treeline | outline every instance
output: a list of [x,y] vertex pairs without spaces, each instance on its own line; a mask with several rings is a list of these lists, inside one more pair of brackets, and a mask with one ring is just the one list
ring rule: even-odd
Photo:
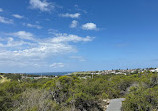
[[[103,102],[104,99],[122,98],[122,97],[126,98],[123,104],[122,111],[158,111],[158,82],[157,73],[150,73],[144,72],[144,73],[129,75],[94,75],[92,79],[92,77],[88,77],[87,79],[80,77],[80,75],[62,76],[53,78],[33,80],[31,79],[22,79],[18,77],[18,75],[11,75],[5,76],[12,80],[7,82],[0,84],[0,110],[3,111],[61,111],[101,111],[105,110],[104,107],[107,103]],[[12,76],[17,76],[13,78]]]
[[157,73],[153,74],[152,73],[150,74],[143,74],[143,76],[137,77],[138,79],[138,83],[140,84],[132,86],[129,90],[129,93],[125,96],[126,100],[125,102],[124,100],[123,107],[123,111],[158,111],[158,77]]

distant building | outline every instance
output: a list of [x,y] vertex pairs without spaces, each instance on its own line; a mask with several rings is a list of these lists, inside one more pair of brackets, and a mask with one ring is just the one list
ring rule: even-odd
[[149,70],[152,72],[158,72],[158,68],[154,69]]

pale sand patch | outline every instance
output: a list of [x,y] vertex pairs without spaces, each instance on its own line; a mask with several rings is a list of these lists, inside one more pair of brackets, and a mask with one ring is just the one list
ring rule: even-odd
[[9,82],[11,80],[9,79],[8,79],[5,77],[1,75],[0,76],[2,79],[0,79],[0,83]]

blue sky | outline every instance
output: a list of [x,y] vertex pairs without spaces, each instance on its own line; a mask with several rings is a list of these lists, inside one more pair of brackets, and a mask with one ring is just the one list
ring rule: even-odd
[[158,53],[157,49],[158,45],[157,43],[158,39],[158,0],[99,0],[67,0],[69,1],[61,0],[0,0],[0,72],[45,72],[68,71],[78,71],[97,70],[118,69],[135,68],[158,67]]

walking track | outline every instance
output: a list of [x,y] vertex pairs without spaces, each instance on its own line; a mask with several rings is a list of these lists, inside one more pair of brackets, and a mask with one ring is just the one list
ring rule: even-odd
[[109,105],[110,106],[108,106],[106,111],[121,111],[122,103],[123,100],[124,102],[125,98],[119,98],[117,99],[111,99]]

